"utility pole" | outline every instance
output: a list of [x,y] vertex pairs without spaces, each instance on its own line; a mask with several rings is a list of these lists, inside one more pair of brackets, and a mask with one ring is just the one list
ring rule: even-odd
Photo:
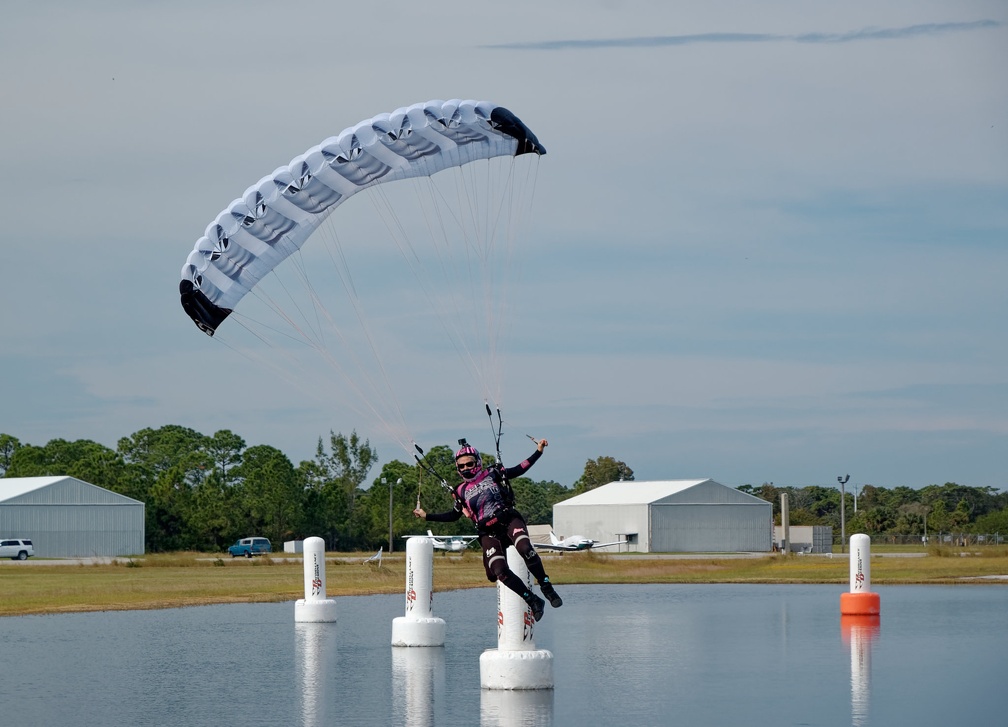
[[[388,552],[392,554],[393,550],[393,485],[389,483],[389,529]],[[387,478],[383,477],[382,476],[381,481],[384,486],[387,482]],[[398,478],[395,484],[402,484],[402,478]]]
[[845,536],[845,485],[849,480],[849,473],[844,476],[838,476],[837,479],[840,484],[841,490],[841,552],[844,554],[846,541]]

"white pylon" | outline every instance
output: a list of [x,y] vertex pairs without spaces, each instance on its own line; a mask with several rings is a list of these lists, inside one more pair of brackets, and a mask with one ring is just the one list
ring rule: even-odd
[[406,590],[405,615],[394,619],[392,625],[392,646],[444,646],[446,625],[444,620],[433,616],[432,610],[433,592],[433,541],[426,537],[412,537],[407,540],[406,551]]
[[[486,689],[513,690],[554,689],[552,662],[553,656],[550,651],[536,648],[534,640],[535,621],[529,607],[521,597],[499,582],[497,586],[498,602],[498,648],[485,650],[480,657],[481,688]],[[509,568],[531,588],[533,582],[523,559],[511,545],[506,552]]]
[[295,622],[311,623],[332,622],[337,621],[336,601],[326,597],[325,555],[324,539],[318,537],[308,537],[303,544],[305,598],[295,601]]

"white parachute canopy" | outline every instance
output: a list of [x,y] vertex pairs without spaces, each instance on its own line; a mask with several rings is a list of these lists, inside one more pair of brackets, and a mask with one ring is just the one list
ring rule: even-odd
[[[295,384],[327,390],[383,428],[408,450],[411,439],[398,396],[404,381],[385,369],[396,358],[364,312],[360,295],[391,294],[394,258],[381,247],[383,237],[391,236],[413,278],[403,312],[417,321],[417,336],[438,336],[423,320],[433,313],[486,400],[499,404],[502,373],[496,352],[506,320],[506,292],[517,230],[531,203],[535,165],[518,164],[515,158],[536,159],[547,152],[535,136],[512,112],[484,100],[433,100],[375,116],[332,136],[256,182],[215,217],[181,267],[181,306],[200,329]],[[346,200],[364,190],[383,224],[364,226],[364,247],[342,239],[363,210],[357,205],[338,215],[331,215]],[[359,286],[356,277],[369,269],[353,256],[370,249],[384,267],[381,284]],[[339,391],[328,385],[328,375],[315,372],[315,363],[323,363],[344,378]],[[445,372],[443,364],[431,364],[422,387]],[[347,301],[334,305],[327,299],[332,292],[346,293]],[[234,333],[254,344],[231,344]]]
[[448,168],[498,156],[515,156],[526,153],[546,154],[538,139],[512,112],[487,102],[435,100],[406,107],[366,120],[317,145],[256,183],[217,216],[197,242],[182,269],[180,288],[182,306],[198,327],[212,336],[234,307],[266,274],[303,245],[308,238],[339,204],[363,189],[398,180],[431,175]]

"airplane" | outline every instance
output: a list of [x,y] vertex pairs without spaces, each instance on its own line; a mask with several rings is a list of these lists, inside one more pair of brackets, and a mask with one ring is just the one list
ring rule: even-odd
[[[477,535],[469,536],[454,535],[450,536],[438,536],[433,534],[431,530],[427,530],[427,537],[433,540],[433,548],[451,552],[462,552],[474,541],[478,539]],[[403,536],[407,538],[414,537],[422,537],[424,536],[410,535],[412,536]]]
[[600,543],[584,536],[574,535],[566,537],[562,540],[558,539],[554,532],[550,530],[550,543],[535,543],[536,549],[543,549],[561,551],[581,551],[618,545],[626,544],[627,541],[623,540],[607,543]]

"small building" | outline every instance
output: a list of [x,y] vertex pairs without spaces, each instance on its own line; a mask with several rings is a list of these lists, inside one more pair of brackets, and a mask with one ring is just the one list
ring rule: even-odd
[[709,479],[697,480],[643,481],[623,481],[610,483],[555,504],[553,510],[553,530],[564,535],[579,535],[603,542],[626,540],[628,551],[649,552],[769,552],[772,546],[773,524],[771,503]]
[[24,537],[32,540],[36,557],[111,557],[143,554],[145,550],[145,507],[144,503],[72,477],[64,476],[0,478],[0,537]]
[[[788,548],[789,552],[806,553],[832,553],[832,526],[801,526],[789,525],[789,541]],[[784,529],[782,525],[774,525],[774,544],[779,549],[783,549]]]
[[550,534],[553,530],[551,525],[528,525],[528,531],[530,539],[534,545],[550,544]]

